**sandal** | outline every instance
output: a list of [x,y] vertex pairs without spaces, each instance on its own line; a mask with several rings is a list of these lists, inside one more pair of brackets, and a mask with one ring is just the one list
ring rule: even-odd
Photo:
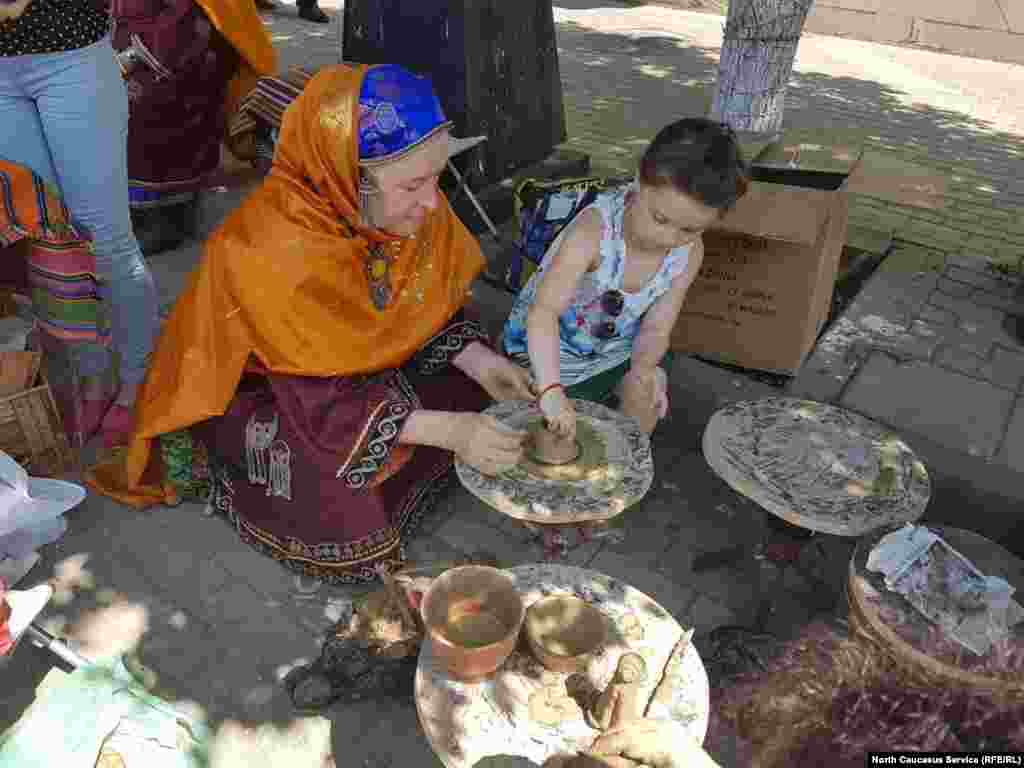
[[414,694],[414,683],[418,654],[398,658],[381,655],[377,649],[355,638],[335,636],[326,639],[320,658],[312,664],[296,668],[287,674],[282,682],[295,709],[303,713],[316,714],[337,703],[349,703],[386,697],[410,700]]
[[307,713],[317,713],[339,702],[350,702],[385,697],[409,699],[414,695],[414,682],[420,647],[425,635],[418,617],[419,601],[434,578],[450,568],[468,564],[498,566],[497,560],[485,552],[463,558],[420,565],[407,564],[388,576],[382,567],[383,587],[358,599],[352,608],[352,614],[336,624],[329,632],[323,644],[320,657],[313,663],[293,669],[281,682],[296,710]]
[[298,13],[299,18],[316,23],[329,23],[330,17],[316,4],[309,6],[301,6]]
[[739,625],[723,625],[711,631],[703,641],[707,648],[702,653],[709,676],[714,681],[728,680],[747,674],[764,673],[768,668],[768,662],[781,650],[782,640],[774,634]]

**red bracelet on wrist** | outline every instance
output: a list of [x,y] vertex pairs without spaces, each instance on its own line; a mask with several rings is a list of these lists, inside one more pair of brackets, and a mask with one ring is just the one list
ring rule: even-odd
[[563,385],[558,382],[546,386],[538,395],[538,400],[540,400],[545,394],[553,389],[558,388],[564,389]]

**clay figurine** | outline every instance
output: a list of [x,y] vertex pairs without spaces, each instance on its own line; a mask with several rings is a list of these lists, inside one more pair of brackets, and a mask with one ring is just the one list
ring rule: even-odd
[[642,656],[635,653],[627,653],[620,658],[613,678],[607,687],[596,699],[587,716],[588,723],[595,729],[604,731],[620,727],[629,722],[643,718],[646,704],[641,695],[640,687],[646,675],[646,664]]
[[579,716],[579,705],[569,694],[562,676],[545,670],[542,674],[541,681],[543,687],[535,691],[530,697],[528,703],[530,718],[534,722],[552,727],[556,727],[562,723]]
[[579,444],[575,439],[562,436],[548,428],[545,422],[541,421],[530,430],[530,458],[542,464],[555,465],[563,465],[576,460],[581,452]]

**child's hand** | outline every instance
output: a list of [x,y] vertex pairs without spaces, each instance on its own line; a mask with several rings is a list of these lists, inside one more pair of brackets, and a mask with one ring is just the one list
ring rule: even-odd
[[627,372],[621,383],[621,411],[635,421],[643,432],[650,436],[662,415],[662,408],[667,414],[667,392],[663,397],[659,397],[658,376],[655,369],[639,369],[635,368]]
[[576,413],[562,386],[555,386],[546,390],[540,399],[539,406],[547,422],[548,428],[567,439],[575,439],[576,429]]

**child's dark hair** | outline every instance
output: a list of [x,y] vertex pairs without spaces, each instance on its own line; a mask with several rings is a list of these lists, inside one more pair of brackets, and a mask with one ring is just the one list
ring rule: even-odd
[[706,206],[724,211],[733,206],[746,192],[748,187],[747,166],[735,134],[727,125],[702,118],[685,118],[666,126],[658,133],[645,152],[641,160],[639,174],[641,182],[651,186],[663,186],[670,183],[679,192],[694,198]]

